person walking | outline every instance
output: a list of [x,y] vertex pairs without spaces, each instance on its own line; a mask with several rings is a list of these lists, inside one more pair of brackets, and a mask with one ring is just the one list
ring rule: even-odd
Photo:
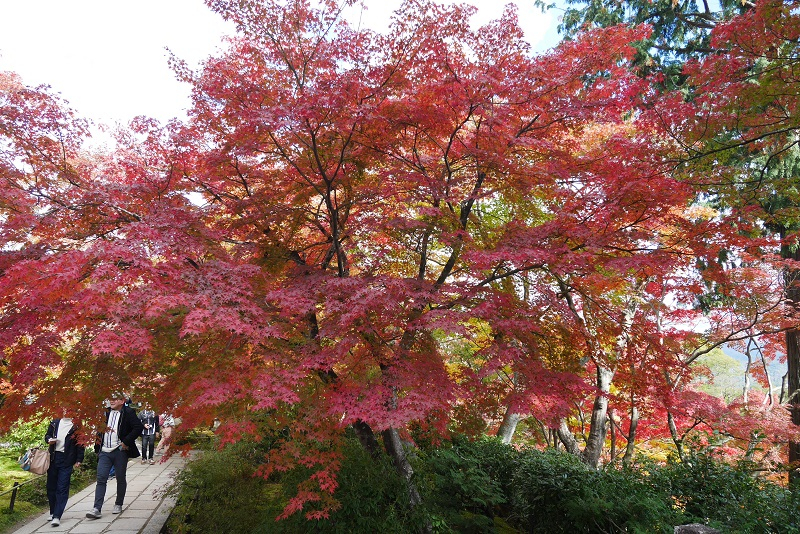
[[113,514],[121,513],[127,486],[126,474],[128,459],[141,456],[136,445],[136,439],[142,434],[143,426],[134,409],[125,405],[125,396],[120,392],[113,392],[109,400],[109,407],[106,411],[106,419],[105,430],[97,433],[97,443],[94,448],[98,456],[97,479],[93,509],[85,515],[90,519],[99,519],[105,497],[109,475],[112,465],[115,469],[117,488],[115,503],[112,510]]
[[165,413],[161,415],[161,438],[155,451],[161,454],[167,454],[171,442],[174,424],[174,418],[169,414]]
[[145,403],[144,409],[139,414],[139,418],[143,424],[142,441],[142,458],[141,463],[145,464],[149,461],[150,465],[154,464],[154,456],[155,440],[160,434],[159,418],[155,411],[151,409],[149,403]]
[[79,468],[84,459],[85,448],[79,444],[75,436],[76,432],[76,427],[71,418],[63,417],[50,422],[44,438],[49,447],[51,454],[51,462],[47,472],[46,489],[50,512],[48,519],[54,527],[59,526],[61,518],[68,502],[71,477],[74,469]]

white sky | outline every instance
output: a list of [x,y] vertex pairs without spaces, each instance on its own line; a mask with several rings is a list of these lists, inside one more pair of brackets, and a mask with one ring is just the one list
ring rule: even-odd
[[[0,0],[0,71],[14,71],[29,85],[47,84],[62,95],[81,116],[106,124],[125,123],[137,115],[152,117],[164,122],[175,116],[183,117],[190,103],[188,86],[177,81],[167,64],[167,48],[193,66],[216,51],[224,34],[233,34],[233,28],[206,7],[202,0],[140,0],[124,2],[117,0]],[[512,1],[518,4],[520,21],[526,33],[526,38],[537,51],[555,45],[557,22],[553,13],[544,14],[533,6],[533,0],[465,0],[480,8],[472,23],[479,25],[500,15],[506,2]],[[362,15],[362,25],[380,30],[386,28],[391,12],[400,5],[400,0],[366,0],[369,10]]]

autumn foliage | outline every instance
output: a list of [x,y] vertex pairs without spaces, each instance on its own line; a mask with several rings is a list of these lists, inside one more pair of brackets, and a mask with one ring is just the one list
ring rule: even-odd
[[[419,430],[442,438],[454,429],[476,433],[495,431],[506,413],[530,416],[588,463],[598,465],[629,444],[669,438],[680,448],[690,430],[723,433],[736,457],[755,439],[768,444],[766,459],[781,461],[774,448],[795,437],[776,398],[729,405],[693,389],[694,360],[716,346],[753,338],[770,340],[797,322],[785,304],[780,237],[758,231],[763,212],[745,201],[720,210],[709,195],[736,196],[741,181],[729,159],[710,163],[707,154],[780,147],[796,134],[796,61],[784,53],[797,42],[798,12],[769,2],[719,28],[714,41],[722,52],[685,69],[696,94],[662,92],[657,79],[641,78],[631,66],[634,42],[648,35],[648,27],[615,27],[587,32],[543,55],[531,55],[511,6],[498,21],[471,30],[472,7],[407,0],[385,34],[354,28],[342,19],[336,2],[208,0],[209,7],[237,25],[238,33],[196,72],[174,58],[175,73],[194,88],[189,118],[163,126],[142,117],[118,133],[115,151],[97,154],[80,150],[86,126],[46,88],[28,88],[11,73],[0,77],[0,344],[3,348],[3,422],[61,404],[65,388],[75,393],[75,409],[87,419],[112,388],[125,387],[158,406],[176,406],[187,428],[222,419],[221,433],[229,442],[258,431],[252,416],[265,413],[286,436],[263,461],[262,476],[300,464],[315,470],[284,512],[289,515],[318,500],[317,518],[333,507],[342,434],[351,427],[371,454],[387,452],[410,478],[403,449]],[[757,83],[746,73],[766,61],[770,78]]]

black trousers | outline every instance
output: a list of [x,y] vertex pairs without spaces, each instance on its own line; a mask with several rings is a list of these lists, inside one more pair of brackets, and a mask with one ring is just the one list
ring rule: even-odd
[[51,458],[51,463],[47,473],[47,477],[46,488],[50,512],[55,518],[61,518],[66,506],[69,494],[71,475],[75,466],[66,464],[66,455],[62,452],[54,452]]
[[141,436],[142,440],[142,459],[154,459],[155,435],[143,435]]

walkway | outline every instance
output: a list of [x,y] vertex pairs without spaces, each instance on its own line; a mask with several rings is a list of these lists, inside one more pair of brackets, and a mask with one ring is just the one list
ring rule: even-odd
[[164,499],[154,495],[155,491],[165,486],[171,479],[171,475],[184,465],[185,459],[177,455],[162,463],[158,461],[162,458],[157,456],[155,465],[142,465],[139,459],[129,461],[127,472],[128,485],[122,513],[115,515],[111,513],[116,495],[116,484],[113,479],[109,481],[101,519],[91,520],[84,516],[93,506],[95,488],[93,484],[69,498],[60,526],[54,527],[46,520],[47,514],[39,515],[25,525],[14,532],[14,534],[51,533],[92,534],[107,532],[126,534],[158,534],[166,521],[175,503],[170,499]]

